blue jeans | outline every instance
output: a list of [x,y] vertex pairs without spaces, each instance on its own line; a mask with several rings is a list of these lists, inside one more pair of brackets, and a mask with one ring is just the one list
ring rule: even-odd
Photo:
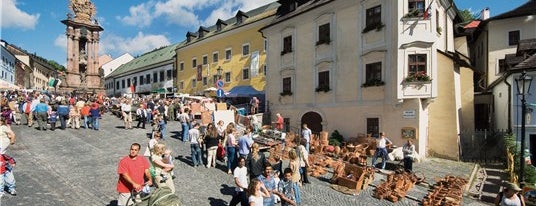
[[202,155],[200,147],[198,143],[193,143],[190,145],[191,149],[191,154],[192,158],[193,166],[198,166],[203,165]]
[[146,123],[151,123],[152,121],[152,114],[149,112],[148,111],[146,119]]
[[165,135],[166,131],[166,126],[165,122],[164,124],[161,123],[160,125],[159,123],[161,135],[161,139],[164,140]]
[[59,115],[60,123],[61,123],[61,127],[60,127],[62,130],[66,128],[66,121],[68,117],[68,115]]
[[[7,170],[4,174],[0,175],[0,196],[4,194],[4,187],[8,187],[8,191],[14,191],[16,186],[15,185],[16,182],[12,171]],[[5,182],[5,186],[4,184]]]
[[374,154],[374,156],[372,160],[372,166],[375,167],[377,158],[380,157],[382,158],[382,165],[381,169],[385,169],[386,164],[388,155],[388,152],[386,148],[376,148],[376,150]]
[[181,123],[182,127],[182,141],[184,142],[188,141],[188,134],[189,128],[188,123]]
[[301,197],[300,190],[299,186],[297,182],[293,183],[292,184],[292,185],[294,189],[295,197],[295,201],[298,205],[301,204]]
[[83,117],[84,121],[83,119],[84,123],[85,124],[83,124],[85,129],[89,128],[88,127],[88,120],[89,122],[88,116],[85,116]]
[[236,148],[234,147],[229,147],[229,146],[225,149],[227,149],[227,168],[232,171],[236,166]]
[[99,118],[98,116],[96,117],[92,117],[92,127],[94,130],[98,130],[99,128]]

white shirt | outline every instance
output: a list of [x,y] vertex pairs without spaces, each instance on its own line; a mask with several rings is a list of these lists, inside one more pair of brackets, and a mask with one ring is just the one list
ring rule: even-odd
[[500,204],[502,206],[521,206],[521,202],[517,194],[515,194],[513,199],[510,199],[508,198],[503,194]]
[[385,148],[387,143],[391,141],[388,141],[386,137],[380,137],[380,138],[377,142],[377,148]]
[[250,195],[249,198],[249,203],[254,202],[254,206],[263,206],[263,197],[261,196],[256,196]]
[[[234,171],[234,178],[236,178],[237,179],[239,184],[243,187],[246,188],[248,187],[247,176],[247,169],[244,165],[243,167],[236,167]],[[243,189],[237,186],[235,190],[238,191],[243,191]],[[262,202],[261,200],[261,204],[262,206]]]
[[198,143],[198,139],[200,135],[200,134],[199,130],[195,128],[191,129],[188,132],[190,140],[190,143],[194,144],[198,144],[199,142]]

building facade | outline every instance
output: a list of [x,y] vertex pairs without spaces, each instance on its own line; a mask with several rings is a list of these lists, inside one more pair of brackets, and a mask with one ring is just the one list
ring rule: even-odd
[[[454,159],[459,159],[459,135],[462,129],[473,129],[472,71],[461,53],[456,51],[454,26],[459,20],[454,2],[450,0],[376,0],[354,1],[350,0],[290,1],[282,0],[275,21],[260,30],[268,40],[267,59],[266,95],[271,113],[281,113],[288,123],[287,129],[300,128],[302,123],[307,123],[313,131],[338,131],[346,138],[369,134],[376,137],[381,130],[397,145],[402,146],[407,138],[413,138],[419,153]],[[463,45],[464,37],[460,37],[459,44]]]
[[106,77],[112,73],[116,69],[120,66],[127,63],[135,58],[130,55],[131,54],[126,53],[101,65],[100,70],[101,68],[104,73],[104,77]]
[[10,52],[9,52],[5,46],[5,42],[1,42],[1,47],[0,54],[1,58],[0,67],[0,89],[6,89],[15,88],[15,79],[16,81],[15,74],[15,69],[17,64],[17,60],[15,56]]
[[5,43],[7,49],[16,57],[19,62],[15,73],[23,76],[19,77],[15,77],[18,85],[25,89],[42,90],[46,90],[50,89],[48,86],[49,79],[52,77],[57,77],[57,72],[55,68],[45,59],[29,52],[21,48],[11,44]]
[[[177,55],[178,79],[177,84],[178,92],[183,93],[201,95],[206,91],[216,89],[216,83],[220,78],[223,82],[221,89],[227,94],[235,92],[234,88],[243,87],[252,87],[254,92],[263,93],[265,88],[265,69],[266,47],[265,40],[262,35],[258,30],[269,23],[276,11],[278,3],[272,3],[247,12],[238,11],[235,17],[224,21],[220,19],[215,24],[209,27],[205,27],[201,26],[197,32],[188,32],[186,35],[186,40],[180,43],[176,51]],[[246,97],[251,94],[238,92],[235,94],[230,94],[235,97]]]
[[131,96],[142,95],[146,95],[154,93],[163,94],[173,94],[175,91],[175,79],[176,75],[175,56],[175,49],[177,44],[165,46],[144,54],[126,63],[121,65],[107,76],[105,79],[105,84],[106,94],[109,96],[116,96],[127,95]]

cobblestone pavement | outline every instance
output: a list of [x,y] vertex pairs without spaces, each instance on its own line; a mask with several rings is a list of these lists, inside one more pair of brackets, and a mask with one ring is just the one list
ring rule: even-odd
[[[17,196],[4,195],[1,201],[5,205],[116,205],[117,164],[120,158],[128,154],[130,143],[139,142],[143,147],[148,141],[147,134],[151,131],[139,129],[125,130],[122,125],[122,121],[115,117],[107,114],[101,120],[101,127],[99,131],[80,129],[76,130],[72,129],[49,131],[42,131],[22,125],[12,125],[17,137],[17,143],[8,149],[8,153],[15,157],[18,162],[14,172],[17,182]],[[177,122],[168,122],[168,133],[164,142],[173,149],[174,156],[180,156],[175,162],[176,185],[177,193],[185,205],[226,205],[230,200],[234,190],[232,176],[228,175],[222,162],[218,162],[218,168],[191,167],[189,145],[181,142],[177,138],[180,127]],[[355,196],[341,193],[331,189],[328,180],[332,174],[328,174],[323,178],[310,178],[311,184],[305,185],[302,189],[303,205],[393,205],[393,203],[385,200],[378,200],[372,197],[373,186]],[[437,159],[428,159],[423,162],[415,165],[415,170],[424,174],[429,182],[434,182],[434,177],[442,177],[447,174],[469,177],[474,165]],[[408,193],[415,198],[404,198],[396,205],[419,205],[418,201],[426,194],[427,188],[419,185]],[[464,197],[464,205],[485,205],[483,203]],[[377,185],[385,176],[378,174],[373,184]]]

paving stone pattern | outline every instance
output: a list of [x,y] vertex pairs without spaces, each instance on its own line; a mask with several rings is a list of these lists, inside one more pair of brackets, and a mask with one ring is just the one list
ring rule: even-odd
[[[105,114],[101,120],[101,127],[99,131],[84,129],[71,129],[51,131],[42,131],[23,125],[12,125],[17,137],[17,142],[8,149],[8,153],[17,159],[17,165],[14,172],[17,182],[17,196],[4,195],[0,202],[5,205],[116,205],[117,164],[120,158],[128,154],[130,143],[137,142],[142,145],[141,156],[145,150],[148,140],[147,135],[150,131],[149,127],[145,130],[140,129],[124,130],[122,121],[116,117]],[[174,155],[179,157],[175,162],[175,173],[177,177],[174,181],[176,186],[176,193],[186,206],[209,205],[227,205],[231,199],[234,189],[234,183],[231,175],[227,175],[224,163],[218,162],[217,168],[191,167],[189,144],[183,143],[177,139],[180,129],[179,123],[173,121],[168,123],[166,138],[163,142],[173,150]],[[319,178],[310,178],[311,184],[304,185],[302,189],[303,205],[394,205],[386,200],[377,200],[372,195],[374,186],[356,195],[347,195],[331,189],[328,181],[332,174]],[[442,177],[447,174],[466,177],[468,178],[472,170],[472,164],[462,163],[436,159],[429,159],[414,166],[416,171],[424,173],[428,182],[434,182],[434,177]],[[419,205],[418,200],[426,194],[427,190],[426,186],[418,186],[408,194],[416,198],[404,198],[396,205]],[[484,205],[486,204],[464,197],[464,205]],[[373,184],[377,185],[385,176],[378,174]]]

